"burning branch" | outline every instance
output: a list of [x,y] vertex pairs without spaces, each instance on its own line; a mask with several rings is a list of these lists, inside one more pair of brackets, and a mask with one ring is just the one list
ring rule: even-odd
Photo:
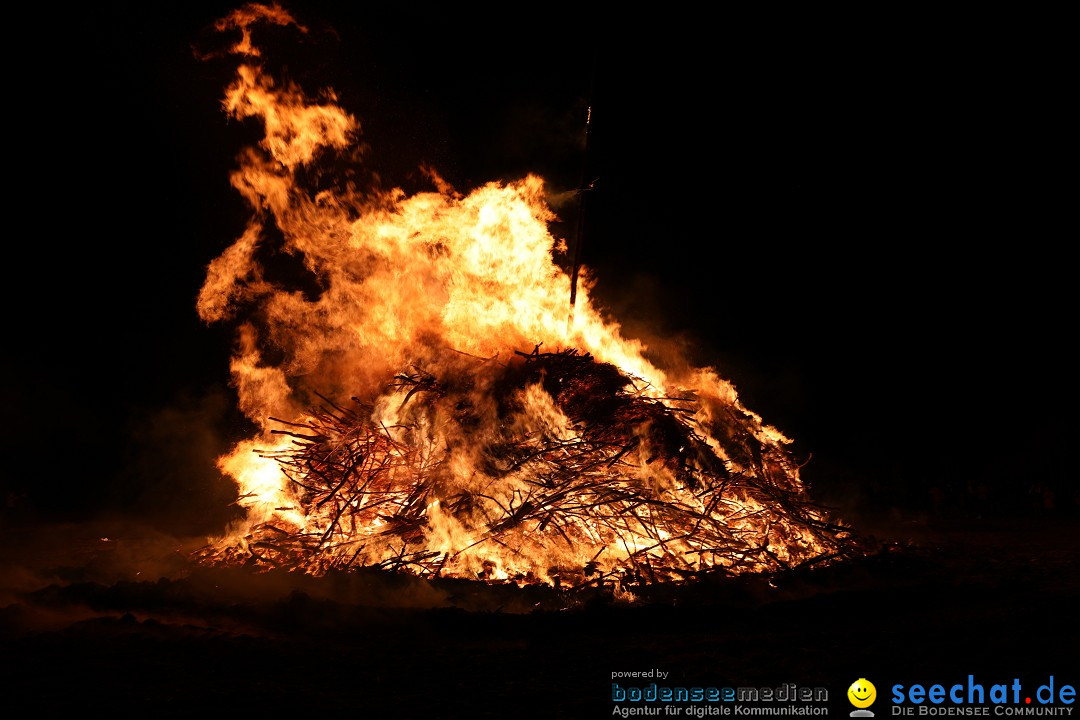
[[[359,564],[411,572],[425,577],[448,575],[577,586],[607,581],[627,585],[684,580],[704,571],[771,571],[833,559],[845,553],[849,538],[842,528],[830,524],[800,489],[796,466],[779,446],[764,446],[754,438],[749,416],[740,424],[737,413],[727,413],[724,429],[726,461],[714,449],[718,440],[701,422],[699,402],[692,396],[658,399],[643,393],[644,382],[575,350],[541,354],[538,349],[504,364],[477,360],[454,377],[441,378],[420,368],[397,375],[387,390],[400,399],[401,423],[391,427],[372,421],[376,409],[354,398],[351,410],[330,402],[311,411],[306,421],[277,432],[292,439],[289,447],[263,454],[279,463],[307,514],[304,526],[284,527],[278,519],[253,526],[244,545],[250,562],[319,573]],[[212,560],[236,560],[237,547],[210,551]],[[488,408],[480,407],[477,392],[494,388]],[[467,479],[454,474],[466,462],[475,469]],[[539,410],[562,420],[545,423]],[[431,442],[435,427],[446,444]]]
[[[235,36],[223,55],[238,63],[222,107],[235,119],[262,128],[262,140],[241,152],[231,182],[252,207],[246,231],[210,265],[196,305],[205,322],[236,322],[237,345],[230,367],[241,410],[264,429],[261,436],[242,442],[218,463],[236,482],[247,519],[204,551],[207,562],[243,562],[315,573],[366,566],[414,573],[575,587],[679,581],[703,572],[769,571],[828,561],[849,552],[851,537],[808,500],[784,437],[741,404],[733,387],[707,367],[672,377],[646,359],[644,345],[626,337],[589,299],[588,270],[580,265],[580,226],[570,275],[554,261],[567,247],[550,233],[551,212],[542,178],[532,175],[511,183],[489,183],[466,194],[455,192],[430,169],[434,191],[415,194],[324,182],[323,175],[338,162],[359,163],[359,124],[328,89],[314,102],[296,85],[272,77],[255,42],[254,26],[268,22],[303,34],[305,28],[280,7],[250,5],[222,20],[217,29]],[[560,351],[516,353],[500,363],[507,348],[527,347],[541,337]],[[266,264],[279,260],[297,269],[296,287]],[[355,393],[350,404],[329,399]],[[568,294],[573,321],[565,322]]]

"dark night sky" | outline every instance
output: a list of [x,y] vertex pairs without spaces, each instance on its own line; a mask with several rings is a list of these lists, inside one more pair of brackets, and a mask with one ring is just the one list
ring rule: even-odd
[[[629,329],[692,342],[694,356],[734,381],[748,406],[794,437],[799,455],[814,455],[804,474],[829,502],[922,504],[928,483],[989,479],[1003,502],[1025,502],[1023,490],[1042,478],[1076,492],[1070,461],[1077,395],[1071,347],[1074,328],[1073,264],[1065,252],[1075,233],[1064,208],[1074,154],[1064,128],[1075,126],[1060,18],[1027,16],[791,16],[775,10],[704,17],[688,10],[610,15],[558,5],[498,14],[495,26],[440,4],[374,10],[356,4],[310,3],[289,6],[315,32],[284,58],[294,78],[333,86],[364,126],[370,164],[391,183],[411,183],[420,162],[429,162],[460,188],[535,170],[560,190],[574,186],[581,172],[580,117],[588,97],[595,108],[587,174],[599,180],[590,207],[585,260],[599,275],[598,297]],[[112,4],[89,15],[26,21],[48,48],[12,59],[12,97],[22,101],[15,173],[24,230],[9,224],[3,487],[41,514],[57,516],[116,509],[155,514],[180,527],[194,515],[212,524],[229,492],[212,471],[210,457],[247,428],[228,406],[228,332],[200,325],[193,306],[205,266],[238,234],[247,212],[226,179],[235,155],[252,134],[218,109],[230,66],[196,61],[189,48],[230,5],[166,3],[154,6]]]

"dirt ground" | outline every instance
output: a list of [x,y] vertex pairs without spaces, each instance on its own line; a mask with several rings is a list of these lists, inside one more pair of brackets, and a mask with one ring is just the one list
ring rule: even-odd
[[604,594],[570,599],[547,589],[487,586],[463,581],[428,582],[409,577],[364,572],[323,578],[194,567],[188,555],[202,540],[173,538],[121,521],[73,524],[8,523],[3,530],[0,612],[5,706],[47,712],[83,708],[166,715],[345,711],[353,717],[421,718],[610,717],[612,673],[657,668],[669,673],[670,683],[710,686],[776,686],[786,683],[829,688],[831,715],[849,712],[843,693],[856,678],[871,678],[884,698],[894,683],[952,683],[973,675],[988,684],[1019,678],[1031,689],[1051,676],[1077,685],[1075,646],[1080,645],[1075,612],[1080,605],[1080,533],[1074,516],[935,522],[892,519],[875,524],[879,552],[841,565],[779,576],[705,580],[695,585],[658,590],[633,602],[617,602]]

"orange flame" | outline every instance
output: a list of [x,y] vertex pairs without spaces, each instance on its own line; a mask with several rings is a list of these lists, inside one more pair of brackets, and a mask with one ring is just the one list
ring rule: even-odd
[[[733,387],[707,367],[675,380],[646,360],[641,342],[623,337],[618,324],[604,317],[591,301],[589,273],[584,271],[571,327],[566,324],[570,279],[554,260],[566,247],[548,228],[555,216],[546,203],[544,181],[533,174],[511,183],[491,183],[461,195],[432,173],[436,191],[408,195],[398,188],[388,192],[310,191],[301,173],[325,156],[347,156],[355,150],[360,130],[356,118],[336,105],[332,94],[315,103],[293,84],[279,85],[258,62],[250,31],[256,21],[305,29],[279,6],[247,5],[216,24],[219,30],[239,29],[242,37],[230,50],[244,58],[222,104],[232,118],[260,121],[265,134],[258,148],[246,148],[231,179],[254,213],[244,233],[210,265],[196,305],[205,322],[236,321],[237,344],[230,368],[242,411],[263,429],[263,435],[241,443],[218,464],[237,484],[246,519],[214,542],[220,547],[245,547],[253,527],[269,522],[300,531],[320,533],[326,525],[325,512],[305,506],[273,455],[291,445],[287,437],[271,434],[274,418],[307,423],[312,393],[362,397],[372,408],[371,422],[389,429],[402,424],[403,390],[385,390],[386,380],[401,368],[416,364],[449,369],[447,348],[478,357],[506,356],[517,348],[579,348],[643,381],[643,394],[660,400],[682,386],[700,398],[694,422],[708,428],[720,412],[738,411],[761,446],[777,448],[791,441],[742,406]],[[619,544],[592,528],[581,527],[575,547],[537,547],[523,543],[515,553],[503,552],[432,498],[426,507],[425,543],[432,549],[455,557],[446,573],[497,578],[525,572],[546,580],[546,568],[565,562],[587,565],[606,548],[605,562],[655,543],[655,538],[622,539]],[[529,385],[520,396],[522,432],[569,439],[577,430],[539,385]],[[299,259],[319,291],[306,293],[268,280],[262,258],[271,234],[280,245],[275,251]],[[449,456],[452,477],[463,487],[476,485],[485,471],[466,447]],[[791,527],[773,551],[782,558],[797,559],[820,548],[812,535]],[[368,540],[366,559],[376,561],[393,551],[378,544],[382,518],[374,515],[355,534]],[[771,530],[751,497],[742,497],[742,524],[768,542]],[[446,428],[431,426],[426,433],[433,453],[449,445]],[[705,440],[718,457],[744,472],[719,443],[705,433]],[[677,480],[651,469],[654,481],[676,493]],[[629,458],[644,470],[648,458]],[[798,488],[798,469],[786,468]]]
[[259,22],[268,22],[281,26],[295,26],[299,31],[304,33],[308,32],[306,27],[299,25],[289,13],[276,3],[268,6],[255,3],[250,3],[236,10],[215,23],[215,29],[219,31],[240,30],[242,38],[229,49],[231,53],[256,57],[261,55],[259,49],[252,44],[251,26]]

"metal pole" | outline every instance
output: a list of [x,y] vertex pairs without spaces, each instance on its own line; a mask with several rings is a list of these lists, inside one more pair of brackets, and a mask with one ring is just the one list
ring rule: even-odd
[[587,158],[589,134],[592,109],[590,105],[587,112],[585,136],[585,159],[582,172],[581,182],[577,191],[578,197],[578,210],[574,246],[571,281],[569,326],[572,327],[576,302],[577,287],[580,265],[581,248],[583,243],[584,231],[584,221],[586,206],[587,192],[592,186],[586,186],[587,176]]
[[592,112],[592,95],[595,82],[598,55],[593,54],[590,82],[590,103],[587,108],[584,144],[580,182],[577,190],[578,198],[578,210],[573,251],[569,310],[567,330],[568,335],[573,331],[577,289],[581,260],[581,250],[584,238],[584,229],[587,195],[595,183],[588,180],[588,153],[590,136]]

